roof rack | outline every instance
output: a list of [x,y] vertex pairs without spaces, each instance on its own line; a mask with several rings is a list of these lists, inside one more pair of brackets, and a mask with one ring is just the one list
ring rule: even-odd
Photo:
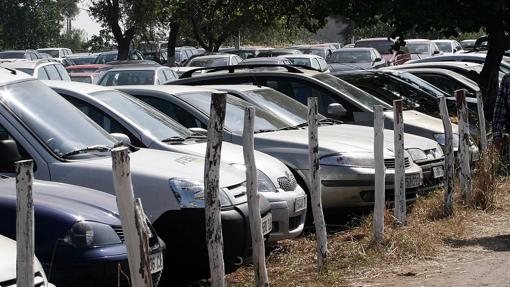
[[295,73],[304,73],[297,68],[290,65],[280,64],[244,64],[240,63],[242,64],[227,66],[223,66],[204,68],[199,68],[187,71],[180,76],[179,79],[191,78],[194,73],[200,71],[207,71],[206,73],[222,71],[227,71],[230,73],[234,73],[235,70],[242,69],[250,69],[262,67],[278,67],[285,68],[288,72]]

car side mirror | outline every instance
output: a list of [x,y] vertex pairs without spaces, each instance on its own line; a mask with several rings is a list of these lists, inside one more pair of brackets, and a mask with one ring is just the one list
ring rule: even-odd
[[110,135],[118,141],[124,144],[125,145],[131,145],[131,142],[129,138],[126,134],[120,133],[110,133]]
[[341,104],[337,103],[333,103],[329,105],[328,106],[328,110],[327,108],[328,115],[332,116],[341,117],[345,116],[347,114],[347,110]]
[[194,127],[187,129],[194,134],[203,135],[203,136],[207,136],[207,130],[202,128],[197,127]]
[[382,59],[378,57],[376,58],[375,58],[373,62],[378,62],[382,60]]
[[436,50],[434,50],[433,52],[433,56],[434,55],[440,54],[440,51]]

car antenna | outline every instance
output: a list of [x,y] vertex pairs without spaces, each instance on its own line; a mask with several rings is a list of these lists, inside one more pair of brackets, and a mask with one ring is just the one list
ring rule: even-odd
[[262,87],[256,77],[252,75],[252,77],[256,84],[258,88],[261,88]]

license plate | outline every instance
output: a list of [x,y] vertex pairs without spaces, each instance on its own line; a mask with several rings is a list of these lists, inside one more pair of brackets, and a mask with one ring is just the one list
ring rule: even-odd
[[153,274],[157,272],[159,272],[163,270],[163,254],[161,252],[154,254],[150,255],[151,273]]
[[265,235],[271,232],[272,228],[272,215],[273,214],[269,213],[264,217],[262,219],[262,229],[263,235]]
[[410,175],[406,175],[405,178],[405,187],[408,188],[412,188],[420,186],[422,184],[422,180],[420,174],[414,174]]
[[296,213],[302,210],[306,209],[307,205],[306,196],[305,196],[298,198],[295,202],[295,213]]
[[444,171],[443,166],[436,166],[434,167],[433,168],[433,174],[434,178],[436,178],[443,177],[444,175]]

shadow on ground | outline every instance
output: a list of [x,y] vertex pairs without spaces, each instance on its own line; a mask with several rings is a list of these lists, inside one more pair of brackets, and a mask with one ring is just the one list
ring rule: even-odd
[[487,250],[495,251],[500,252],[505,252],[510,251],[510,235],[500,235],[496,236],[488,237],[483,237],[472,239],[446,239],[445,243],[455,248],[467,247],[476,246],[480,246]]

